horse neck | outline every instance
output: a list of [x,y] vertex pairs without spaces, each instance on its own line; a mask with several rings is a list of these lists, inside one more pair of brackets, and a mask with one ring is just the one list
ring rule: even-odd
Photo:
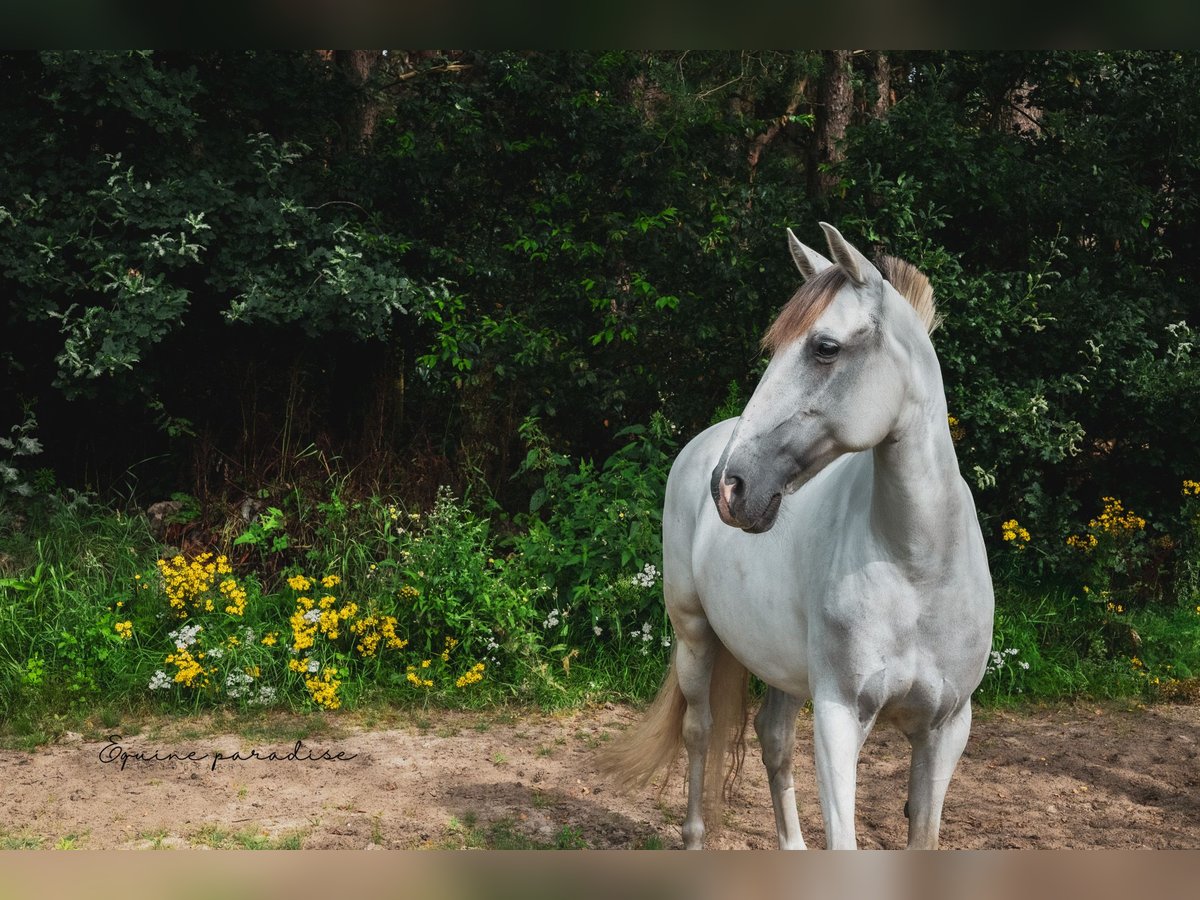
[[960,500],[960,475],[947,420],[947,410],[940,368],[928,338],[915,349],[906,403],[890,435],[874,449],[874,480],[871,508],[871,526],[877,540],[884,545],[890,556],[910,570],[914,576],[939,577],[963,537],[963,510]]

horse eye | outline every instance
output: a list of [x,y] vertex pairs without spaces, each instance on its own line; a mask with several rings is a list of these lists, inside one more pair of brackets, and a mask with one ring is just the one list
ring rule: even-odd
[[840,345],[834,341],[827,339],[822,339],[817,342],[814,349],[816,355],[821,359],[826,361],[831,360],[836,356],[840,349]]

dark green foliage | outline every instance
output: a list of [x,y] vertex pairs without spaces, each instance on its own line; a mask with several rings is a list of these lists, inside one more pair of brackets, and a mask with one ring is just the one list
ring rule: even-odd
[[[1052,645],[1093,661],[1129,656],[1111,613],[1081,596],[1084,583],[1165,622],[1200,605],[1195,511],[1185,507],[1180,482],[1200,476],[1200,363],[1196,348],[1200,167],[1200,55],[1190,52],[890,53],[892,105],[878,117],[869,55],[852,55],[854,106],[843,161],[824,179],[811,179],[820,52],[392,52],[360,80],[336,53],[187,51],[179,53],[0,53],[0,436],[0,479],[23,494],[92,487],[145,505],[182,491],[195,498],[171,537],[223,546],[239,535],[266,575],[315,562],[350,577],[397,547],[395,531],[360,540],[369,495],[387,495],[428,512],[441,485],[493,499],[488,522],[454,505],[428,569],[450,573],[427,585],[425,636],[476,615],[454,598],[476,585],[486,628],[519,632],[531,619],[550,649],[630,639],[629,629],[662,626],[658,595],[631,580],[660,557],[657,515],[672,452],[713,420],[738,413],[764,364],[758,338],[798,282],[785,249],[784,227],[819,247],[818,219],[834,220],[853,242],[908,258],[930,275],[945,322],[936,334],[963,473],[973,488],[1004,600],[1002,627],[1029,660]],[[1088,556],[1066,546],[1102,508],[1102,497],[1118,497],[1148,522],[1129,543]],[[1015,518],[1032,534],[1026,547],[1003,541],[1001,522]],[[84,634],[53,657],[88,652],[94,670],[100,645]],[[3,683],[41,678],[21,657]],[[833,190],[815,197],[806,186],[832,179]]]

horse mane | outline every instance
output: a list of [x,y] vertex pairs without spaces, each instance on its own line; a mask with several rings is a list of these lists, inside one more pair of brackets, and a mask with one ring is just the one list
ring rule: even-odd
[[932,286],[926,276],[912,264],[893,256],[882,254],[876,259],[876,266],[884,277],[898,293],[906,299],[917,313],[928,334],[932,334],[941,323],[942,317],[937,313]]
[[[762,338],[762,348],[772,355],[807,332],[822,315],[834,297],[849,280],[842,266],[832,265],[802,284],[788,301]],[[885,279],[913,308],[930,335],[942,321],[937,313],[932,287],[927,277],[912,264],[893,256],[882,254],[876,259],[876,266]]]

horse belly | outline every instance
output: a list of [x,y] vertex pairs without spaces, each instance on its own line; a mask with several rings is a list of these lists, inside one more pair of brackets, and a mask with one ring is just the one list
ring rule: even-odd
[[695,571],[699,600],[710,625],[719,639],[744,666],[767,684],[799,697],[809,697],[808,660],[808,625],[802,600],[797,591],[799,575],[785,570],[789,568],[783,560],[763,561],[760,549],[745,542],[770,540],[767,535],[747,535],[729,530],[729,534],[711,546],[698,546]]

